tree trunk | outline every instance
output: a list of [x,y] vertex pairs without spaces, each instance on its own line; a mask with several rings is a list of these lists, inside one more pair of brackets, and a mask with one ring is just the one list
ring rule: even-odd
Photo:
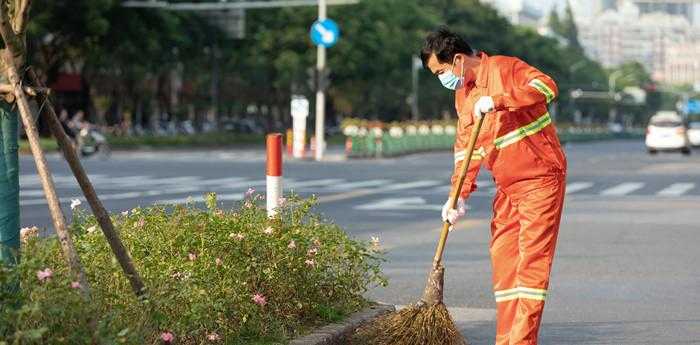
[[12,265],[18,262],[20,245],[20,221],[18,155],[18,115],[16,110],[9,104],[3,101],[0,104],[0,263]]

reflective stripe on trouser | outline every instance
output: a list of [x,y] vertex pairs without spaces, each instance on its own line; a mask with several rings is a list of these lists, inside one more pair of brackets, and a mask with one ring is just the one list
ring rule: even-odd
[[542,182],[542,186],[521,195],[507,195],[500,190],[494,199],[491,243],[490,248],[493,272],[493,284],[497,307],[496,345],[536,344],[545,300],[556,242],[563,203],[565,182],[553,178],[548,182]]
[[524,126],[510,132],[494,140],[495,147],[498,149],[502,149],[521,140],[526,137],[533,135],[539,132],[551,123],[551,118],[548,112],[547,112],[536,120]]

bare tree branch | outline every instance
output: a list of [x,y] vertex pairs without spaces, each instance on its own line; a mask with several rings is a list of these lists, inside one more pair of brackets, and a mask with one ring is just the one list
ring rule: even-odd
[[12,26],[9,10],[9,0],[1,0],[0,5],[0,32],[5,43],[7,49],[13,52],[18,52],[23,51],[23,47],[19,47],[20,43],[16,34]]
[[[26,28],[28,21],[28,17],[29,11],[31,4],[31,0],[14,0],[16,1],[14,21],[13,25],[15,33],[20,36],[22,36],[25,34]],[[16,3],[19,2],[19,4]]]

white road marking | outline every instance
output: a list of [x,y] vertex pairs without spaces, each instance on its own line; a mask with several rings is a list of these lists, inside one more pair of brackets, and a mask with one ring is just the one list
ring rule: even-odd
[[374,211],[379,210],[430,210],[439,211],[442,209],[442,205],[432,205],[426,204],[426,199],[419,197],[410,197],[406,198],[391,198],[378,200],[378,201],[353,207],[354,209],[363,210],[370,210]]
[[626,183],[622,183],[614,187],[604,190],[600,194],[604,196],[623,196],[640,189],[646,185],[644,183],[634,182],[628,182]]
[[44,191],[42,190],[24,190],[20,189],[20,198],[25,197],[39,197],[44,196]]
[[374,187],[384,185],[392,182],[392,180],[377,179],[379,180],[371,180],[352,182],[343,183],[328,187],[327,189],[340,191],[341,190],[350,190],[359,188]]
[[664,189],[658,192],[657,195],[662,196],[680,196],[695,188],[695,183],[675,183]]
[[566,185],[566,194],[571,194],[590,188],[595,184],[591,182],[573,182]]
[[291,180],[288,182],[283,182],[283,187],[288,188],[304,188],[312,186],[324,186],[338,184],[346,181],[342,179],[319,179],[317,180],[308,180],[299,182],[297,181]]
[[[184,187],[182,188],[177,188],[166,190],[159,190],[139,191],[119,193],[109,194],[98,194],[100,201],[109,200],[117,200],[130,199],[155,196],[160,195],[178,194],[198,191],[200,189],[196,187]],[[44,205],[48,203],[45,199],[30,199],[28,200],[20,200],[20,206]],[[59,203],[69,203],[74,199],[78,199],[85,202],[84,196],[80,195],[59,198]]]
[[394,184],[378,189],[380,191],[393,191],[410,189],[428,187],[432,187],[438,185],[442,183],[441,181],[431,180],[420,180],[418,181],[403,183]]

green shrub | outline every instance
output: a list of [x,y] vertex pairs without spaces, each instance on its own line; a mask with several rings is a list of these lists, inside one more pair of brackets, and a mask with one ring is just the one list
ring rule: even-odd
[[[363,294],[369,287],[386,282],[380,271],[381,253],[373,244],[351,240],[338,226],[327,222],[311,212],[314,200],[288,199],[276,217],[268,219],[260,196],[249,196],[229,212],[218,208],[214,194],[207,196],[207,208],[203,210],[192,205],[139,208],[111,216],[120,234],[148,288],[148,300],[140,303],[134,296],[93,217],[76,211],[72,228],[73,237],[91,286],[92,301],[86,304],[72,282],[55,239],[32,239],[22,247],[22,263],[15,269],[4,269],[0,279],[4,286],[13,279],[21,280],[20,300],[8,293],[1,295],[3,308],[0,312],[0,333],[8,344],[74,344],[105,343],[146,344],[164,343],[160,338],[164,332],[172,333],[177,344],[225,343],[230,344],[278,344],[320,325],[337,320],[365,306]],[[48,268],[53,276],[40,283],[38,274]]]

